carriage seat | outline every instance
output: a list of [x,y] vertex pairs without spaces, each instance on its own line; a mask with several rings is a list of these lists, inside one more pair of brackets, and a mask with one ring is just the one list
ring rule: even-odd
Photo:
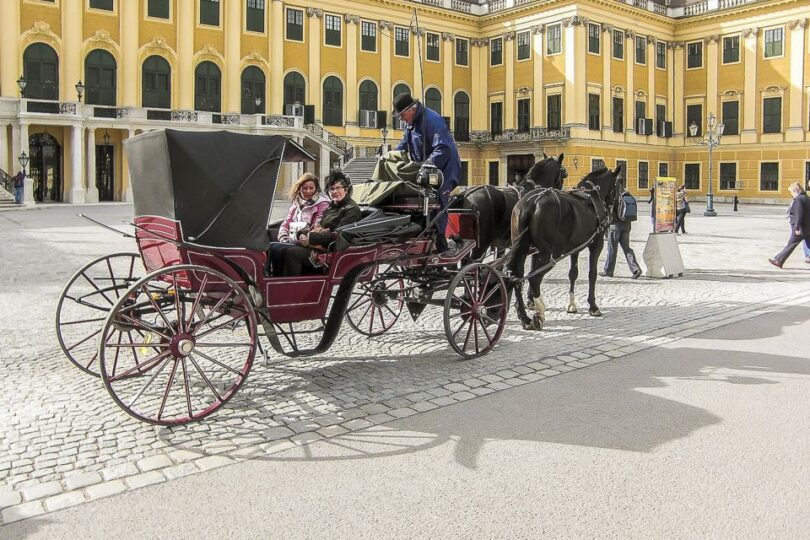
[[419,224],[412,222],[412,216],[408,214],[392,213],[373,207],[366,207],[362,209],[363,217],[357,222],[337,228],[338,236],[334,246],[335,250],[342,250],[351,246],[381,243],[398,243],[417,235],[421,232],[422,228]]

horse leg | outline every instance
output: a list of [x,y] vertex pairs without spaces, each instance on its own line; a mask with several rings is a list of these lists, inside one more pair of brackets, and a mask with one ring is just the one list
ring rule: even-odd
[[597,279],[597,269],[598,259],[602,250],[605,238],[601,235],[597,235],[597,239],[589,246],[589,292],[588,297],[589,311],[589,315],[595,317],[601,317],[602,314],[596,303],[595,296],[595,287]]
[[[527,297],[526,304],[529,309],[535,309],[534,298],[532,294],[531,288],[527,290]],[[539,254],[534,254],[531,259],[531,263],[530,270],[532,272],[539,268]]]
[[[545,322],[545,305],[543,301],[540,289],[544,275],[549,271],[547,270],[529,279],[530,288],[530,292],[533,298],[534,310],[535,312],[530,325],[524,324],[524,328],[528,330],[542,330]],[[533,268],[538,268],[550,262],[550,255],[545,255],[542,257],[537,256],[537,265],[533,264]]]
[[568,276],[570,285],[569,292],[569,303],[566,309],[567,313],[574,314],[578,312],[576,307],[574,291],[575,289],[575,285],[578,275],[578,253],[577,253],[570,256],[570,267]]
[[514,247],[514,253],[509,264],[509,268],[512,279],[508,287],[508,294],[511,294],[513,289],[516,289],[515,297],[517,314],[524,328],[531,323],[531,319],[527,315],[522,296],[522,285],[520,281],[524,274],[524,268],[526,256],[525,249],[518,247]]

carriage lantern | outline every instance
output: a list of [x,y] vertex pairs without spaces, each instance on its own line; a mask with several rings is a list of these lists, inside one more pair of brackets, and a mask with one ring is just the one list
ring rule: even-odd
[[81,80],[80,80],[76,83],[75,87],[77,92],[78,100],[79,101],[81,101],[85,89],[85,85],[83,84]]
[[24,93],[27,83],[26,79],[22,75],[16,80],[20,93],[21,97],[25,97]]

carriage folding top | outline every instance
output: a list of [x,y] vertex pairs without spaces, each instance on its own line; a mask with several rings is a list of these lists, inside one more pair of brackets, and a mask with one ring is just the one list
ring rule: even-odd
[[214,132],[196,132],[165,130],[140,135],[125,142],[133,191],[135,215],[139,217],[153,216],[173,221],[179,226],[180,240],[208,246],[227,248],[246,248],[258,251],[266,250],[269,243],[266,228],[272,205],[280,164],[287,162],[314,161],[314,157],[292,140],[282,136],[247,135],[224,131]]

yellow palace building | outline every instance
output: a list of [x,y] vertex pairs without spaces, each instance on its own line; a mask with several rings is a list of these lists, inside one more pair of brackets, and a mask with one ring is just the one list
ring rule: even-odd
[[[318,159],[312,170],[321,175],[337,164],[350,166],[374,155],[385,136],[394,143],[403,133],[389,112],[393,95],[408,90],[445,117],[459,146],[465,182],[502,184],[523,173],[543,154],[565,153],[571,183],[595,167],[625,163],[629,190],[644,196],[656,176],[674,176],[698,199],[710,190],[719,200],[768,201],[784,199],[789,182],[810,180],[810,0],[351,0],[293,1],[263,0],[0,0],[0,175],[6,187],[24,152],[30,179],[26,200],[79,203],[132,198],[122,141],[144,131],[168,128],[286,134],[307,147]],[[287,170],[285,182],[301,171]]]

